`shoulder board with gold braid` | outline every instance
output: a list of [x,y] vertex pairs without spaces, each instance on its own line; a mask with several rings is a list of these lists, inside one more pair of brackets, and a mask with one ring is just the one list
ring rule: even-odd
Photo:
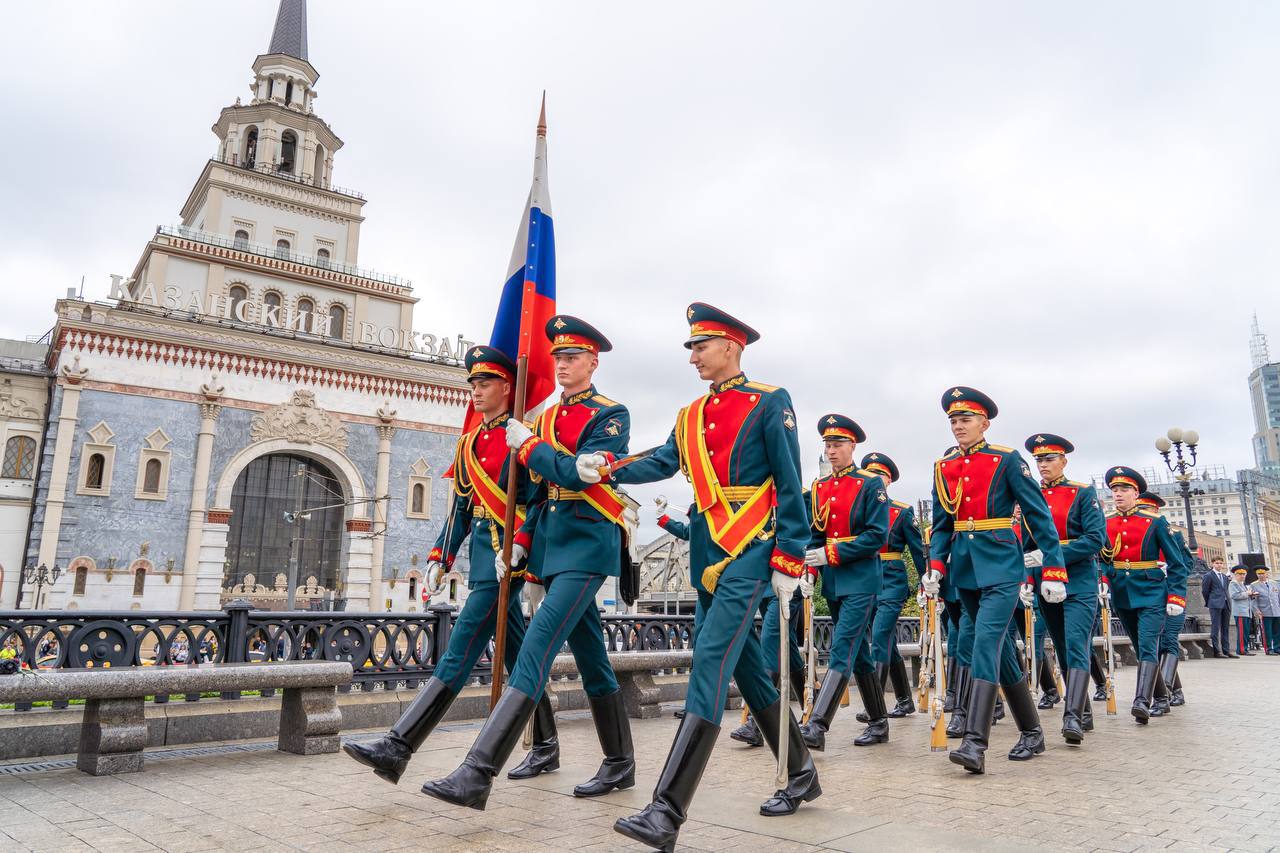
[[961,453],[959,447],[952,447],[943,454],[938,461],[944,461]]
[[912,509],[912,505],[908,503],[896,500],[891,500],[891,504],[896,507],[900,509]]
[[1013,448],[1005,446],[988,443],[987,448],[998,451],[1002,452],[1011,453],[1016,451]]
[[1154,510],[1146,508],[1140,508],[1136,514],[1155,519],[1161,518],[1158,512]]
[[605,407],[612,407],[620,405],[617,402],[600,394],[596,394],[591,398],[593,402],[595,402]]
[[856,472],[860,475],[867,478],[877,478],[880,476],[878,474],[869,470],[861,468],[857,468]]
[[780,390],[780,386],[774,386],[755,381],[749,381],[744,384],[744,387],[748,387],[752,389],[768,393],[772,393]]

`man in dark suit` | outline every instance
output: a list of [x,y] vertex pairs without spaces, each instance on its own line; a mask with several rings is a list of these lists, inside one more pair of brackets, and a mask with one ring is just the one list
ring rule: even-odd
[[1231,603],[1228,590],[1232,579],[1226,574],[1224,558],[1216,557],[1212,560],[1212,571],[1202,577],[1202,595],[1205,605],[1210,610],[1211,622],[1210,644],[1215,658],[1234,658],[1238,656],[1230,652],[1229,634],[1231,622]]

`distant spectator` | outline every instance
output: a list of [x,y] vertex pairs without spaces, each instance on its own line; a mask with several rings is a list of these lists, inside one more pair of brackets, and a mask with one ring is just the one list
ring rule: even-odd
[[1225,562],[1220,556],[1212,559],[1212,571],[1205,574],[1202,580],[1202,597],[1206,608],[1210,611],[1211,623],[1210,644],[1215,658],[1231,657],[1229,635],[1232,610],[1229,590],[1231,579],[1225,569]]
[[1253,656],[1253,652],[1249,651],[1249,642],[1252,636],[1252,617],[1256,595],[1245,582],[1248,570],[1243,566],[1236,566],[1233,570],[1234,578],[1229,587],[1231,602],[1232,616],[1235,622],[1237,643],[1236,652],[1242,656]]
[[1266,655],[1280,655],[1280,584],[1269,579],[1269,571],[1266,566],[1257,567],[1257,580],[1250,588],[1256,593],[1254,604],[1261,623],[1261,634]]

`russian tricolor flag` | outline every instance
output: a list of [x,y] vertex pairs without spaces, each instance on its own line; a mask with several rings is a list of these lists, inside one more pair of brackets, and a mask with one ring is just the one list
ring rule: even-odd
[[[554,363],[545,334],[545,326],[556,312],[554,228],[547,177],[546,122],[544,94],[536,136],[533,180],[515,241],[489,344],[517,359],[527,358],[528,362],[524,411],[530,411],[542,403],[555,389]],[[478,417],[469,406],[463,433],[478,423]]]

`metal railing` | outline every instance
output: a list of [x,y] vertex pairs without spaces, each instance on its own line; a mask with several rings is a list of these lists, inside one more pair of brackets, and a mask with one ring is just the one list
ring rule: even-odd
[[329,258],[324,258],[265,245],[183,226],[162,226],[157,226],[156,233],[185,239],[268,258],[302,264],[326,271],[339,273],[395,286],[408,290],[412,290],[412,281],[399,276],[381,273],[354,265],[337,262]]
[[254,173],[268,175],[290,181],[312,189],[327,191],[357,199],[365,200],[365,196],[358,191],[331,184],[325,185],[315,185],[312,175],[306,174],[299,175],[289,171],[282,170],[279,164],[264,162],[256,162],[251,165],[240,163],[237,157],[233,155],[231,159],[213,158],[213,162]]
[[[0,611],[0,650],[12,649],[22,667],[32,670],[134,666],[177,666],[202,664],[302,660],[345,661],[351,663],[359,690],[394,689],[402,683],[412,689],[430,676],[447,647],[459,611],[451,605],[436,605],[421,613],[365,613],[256,610],[246,601],[235,601],[221,611],[171,612],[119,611]],[[605,645],[610,652],[659,651],[694,648],[693,615],[602,614]],[[815,642],[820,663],[828,660],[833,630],[830,616],[814,617]],[[896,638],[901,645],[919,642],[919,619],[904,616],[897,621]],[[491,643],[470,676],[473,682],[488,683],[491,669]],[[1199,633],[1199,620],[1189,616],[1182,632]],[[1113,631],[1123,633],[1118,620],[1113,620]],[[156,696],[156,703],[167,703],[169,696]],[[199,695],[187,695],[187,701],[198,701]],[[30,710],[20,703],[15,710]]]

